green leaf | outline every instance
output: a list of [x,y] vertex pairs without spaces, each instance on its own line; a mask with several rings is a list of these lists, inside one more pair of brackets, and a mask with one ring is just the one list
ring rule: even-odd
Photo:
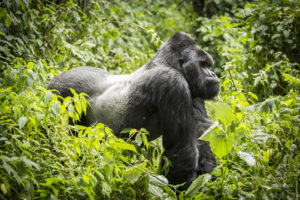
[[230,124],[234,119],[234,115],[230,107],[227,105],[223,103],[219,102],[215,103],[214,102],[213,106],[216,113],[216,117],[220,120],[225,124]]
[[219,131],[218,127],[219,125],[218,121],[216,122],[215,122],[203,133],[199,139],[204,140],[208,140],[211,136],[212,138],[214,134]]
[[149,144],[148,139],[146,135],[147,134],[142,134],[142,138],[143,142],[146,147],[147,151],[149,148]]
[[27,68],[31,70],[33,69],[34,65],[34,63],[32,62],[28,62],[27,64]]
[[82,177],[84,182],[88,185],[89,185],[89,177],[85,175],[82,176],[84,177]]
[[38,170],[40,170],[40,166],[36,163],[32,161],[25,157],[22,158],[22,159],[27,166],[31,168],[34,167]]
[[151,196],[155,197],[155,199],[164,199],[163,196],[164,198],[164,193],[162,189],[160,189],[160,187],[150,184],[149,184],[148,188],[148,192],[152,195]]
[[[5,16],[7,15],[7,10],[4,8],[0,8],[0,19]],[[3,5],[3,7],[4,7],[4,6]]]
[[51,105],[51,110],[57,115],[59,115],[61,110],[60,109],[60,103],[58,101],[54,101],[52,107]]
[[91,191],[88,187],[85,187],[83,188],[86,193],[89,197],[90,200],[94,200],[94,196]]
[[[58,200],[58,198],[54,195],[56,194],[50,194],[50,200]],[[54,193],[58,193],[58,192],[55,188]]]
[[75,114],[75,110],[73,105],[71,104],[69,104],[68,107],[69,116],[73,118],[74,118]]
[[246,5],[245,3],[245,8],[250,8],[254,6],[256,4],[247,3]]
[[232,134],[230,133],[227,134],[229,136],[225,136],[227,135],[223,133],[219,133],[217,134],[216,134],[207,141],[209,141],[211,145],[211,149],[215,154],[218,158],[222,158],[223,157],[229,153],[233,147],[234,142],[234,138]]
[[140,170],[139,170],[134,167],[129,169],[125,171],[124,172],[124,178],[129,182],[132,184],[133,184],[139,179],[142,174]]
[[88,135],[93,132],[93,131],[92,127],[87,127],[85,130],[83,135],[84,137]]
[[6,195],[8,193],[8,189],[6,188],[5,184],[2,183],[1,185],[1,189],[4,195]]
[[113,142],[113,146],[116,148],[125,150],[129,150],[137,153],[137,151],[135,147],[135,146],[132,145],[124,142],[124,143],[119,142],[115,142],[114,144]]
[[80,102],[82,110],[86,116],[86,111],[88,102],[87,101],[85,97],[83,96],[86,96],[82,93],[81,92],[79,99],[80,97]]
[[78,138],[74,138],[74,146],[75,150],[79,156],[80,154],[81,156],[81,149],[78,143],[79,143],[79,139]]
[[168,186],[168,181],[165,176],[159,175],[149,175],[149,183],[153,185],[161,187],[164,186]]
[[6,27],[9,28],[12,22],[9,16],[7,16],[5,22]]
[[28,118],[23,116],[21,117],[20,117],[18,122],[20,130],[21,129],[26,125],[26,124],[28,120]]
[[283,32],[286,38],[288,38],[290,34],[290,31],[288,30],[284,30]]
[[127,128],[123,129],[120,133],[129,133],[130,132],[132,128]]
[[71,0],[69,0],[67,3],[68,6],[71,10],[74,6],[74,2]]
[[112,193],[112,188],[111,187],[107,182],[103,182],[102,187],[102,193],[107,196],[110,197],[111,191]]
[[47,104],[48,104],[51,99],[52,95],[52,92],[50,91],[48,91],[44,97],[44,103]]
[[297,89],[300,89],[300,79],[297,78],[288,74],[284,73],[282,73],[283,78],[284,76],[284,81],[287,81],[294,85]]
[[76,91],[72,88],[70,88],[71,93],[75,96],[76,95],[78,95]]
[[54,184],[60,183],[64,184],[62,183],[67,183],[69,182],[65,179],[58,177],[53,177],[49,178],[46,178],[45,183],[39,183],[44,186],[50,187]]
[[143,142],[142,140],[141,133],[137,133],[139,134],[136,134],[135,141],[139,147],[140,146],[141,146]]
[[[26,8],[29,8],[29,0],[22,0],[22,3],[23,1],[26,6]],[[21,2],[21,1],[20,0],[20,2]]]
[[74,99],[74,103],[75,107],[76,110],[79,115],[80,116],[81,116],[82,110],[81,104],[79,100],[80,99]]
[[219,27],[218,26],[215,30],[215,35],[218,36],[222,34],[222,29]]
[[255,93],[249,92],[248,93],[251,97],[257,101],[258,101],[258,99],[257,95],[253,94]]
[[249,166],[254,166],[256,165],[256,161],[254,157],[250,154],[246,152],[238,151],[238,154],[242,160],[243,159]]
[[271,38],[271,40],[275,39],[280,37],[280,34],[276,33],[278,34],[274,34]]
[[205,140],[210,142],[211,149],[214,154],[219,158],[221,158],[228,154],[231,150],[233,148],[234,140],[234,135],[231,133],[230,132],[226,133],[222,132],[219,127],[220,125],[216,122],[200,137],[201,140]]
[[187,190],[185,194],[186,197],[192,198],[196,193],[197,192],[211,179],[211,175],[209,174],[204,174],[195,179],[188,189]]

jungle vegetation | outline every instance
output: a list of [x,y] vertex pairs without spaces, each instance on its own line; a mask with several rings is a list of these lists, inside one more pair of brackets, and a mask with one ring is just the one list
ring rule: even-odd
[[[300,101],[299,93],[300,85],[299,74],[300,52],[300,0],[237,1],[233,0],[202,1],[190,0],[131,0],[127,1],[117,0],[11,0],[0,2],[0,199],[151,199],[299,199],[300,161],[299,147]],[[221,80],[221,92],[215,100],[205,103],[214,124],[201,138],[210,142],[217,159],[218,167],[211,173],[218,178],[214,181],[210,181],[210,175],[200,175],[186,191],[176,192],[176,186],[168,184],[165,177],[159,174],[159,158],[162,152],[161,138],[153,141],[147,141],[147,130],[124,130],[136,135],[135,140],[125,140],[115,137],[109,127],[100,123],[90,127],[77,126],[71,127],[68,123],[70,117],[77,121],[86,110],[87,104],[84,93],[63,99],[46,89],[47,85],[51,78],[74,67],[85,66],[97,67],[115,74],[130,73],[149,61],[163,42],[178,31],[183,31],[192,35],[201,47],[212,55],[215,61],[215,70]],[[77,136],[70,134],[71,129],[78,129]]]

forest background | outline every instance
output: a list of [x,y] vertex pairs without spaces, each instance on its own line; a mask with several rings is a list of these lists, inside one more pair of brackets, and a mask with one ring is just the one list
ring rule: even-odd
[[[299,199],[300,162],[299,158],[299,113],[300,7],[300,0],[237,1],[233,0],[147,0],[143,1],[135,0],[124,1],[120,0],[11,0],[0,2],[0,159],[0,199]],[[137,135],[133,141],[125,141],[114,136],[109,128],[102,124],[90,127],[76,126],[79,132],[77,137],[69,134],[71,128],[68,124],[69,116],[76,120],[85,110],[87,105],[83,94],[75,94],[73,98],[67,98],[60,102],[58,97],[45,89],[50,79],[66,70],[85,65],[101,68],[115,74],[130,73],[149,61],[163,42],[178,31],[183,31],[192,35],[201,47],[212,55],[215,61],[215,70],[221,80],[221,92],[216,100],[205,104],[214,123],[213,127],[201,138],[211,142],[212,150],[216,154],[218,167],[212,172],[218,179],[210,181],[210,174],[201,176],[185,191],[174,193],[176,186],[168,185],[166,179],[158,173],[159,157],[162,152],[161,139],[149,142],[145,136],[146,130],[130,130]]]

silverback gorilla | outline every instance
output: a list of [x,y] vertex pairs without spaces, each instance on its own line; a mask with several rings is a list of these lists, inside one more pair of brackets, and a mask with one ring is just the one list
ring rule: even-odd
[[[198,175],[211,172],[217,164],[208,142],[196,139],[211,125],[204,106],[204,100],[209,100],[218,94],[221,83],[213,71],[213,60],[210,55],[199,47],[193,38],[183,32],[178,32],[158,50],[154,58],[148,63],[132,74],[124,75],[113,75],[98,68],[86,67],[75,68],[56,77],[49,83],[48,89],[55,89],[61,97],[72,96],[69,88],[74,88],[77,93],[85,93],[89,95],[88,100],[90,104],[86,116],[82,116],[79,124],[88,126],[100,122],[109,126],[120,137],[120,132],[126,128],[146,128],[150,133],[149,140],[154,139],[161,135],[163,136],[164,155],[172,163],[166,176],[171,184],[187,183],[183,188],[187,188]],[[161,165],[164,166],[164,159],[161,159]]]

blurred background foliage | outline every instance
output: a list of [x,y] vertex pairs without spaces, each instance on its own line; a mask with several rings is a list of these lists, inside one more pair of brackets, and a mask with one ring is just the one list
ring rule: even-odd
[[[300,0],[237,1],[233,0],[148,0],[144,1],[132,0],[128,1],[116,0],[12,0],[0,2],[0,134],[0,199],[7,199],[268,199],[299,199],[300,164],[299,159],[299,90]],[[162,151],[161,139],[148,142],[146,136],[147,130],[130,130],[138,135],[131,141],[125,141],[114,136],[109,128],[102,124],[91,127],[74,127],[79,130],[77,138],[70,134],[69,117],[76,119],[85,111],[87,104],[83,94],[75,94],[73,98],[67,98],[63,100],[45,89],[49,80],[62,72],[75,67],[86,65],[101,68],[115,74],[130,73],[149,61],[163,42],[179,30],[193,35],[201,47],[212,55],[215,61],[215,70],[222,82],[222,90],[216,102],[207,102],[207,107],[214,124],[201,138],[211,142],[212,149],[217,156],[218,166],[213,173],[218,178],[214,182],[202,176],[186,191],[174,193],[176,186],[169,185],[164,177],[158,174],[159,157]]]

